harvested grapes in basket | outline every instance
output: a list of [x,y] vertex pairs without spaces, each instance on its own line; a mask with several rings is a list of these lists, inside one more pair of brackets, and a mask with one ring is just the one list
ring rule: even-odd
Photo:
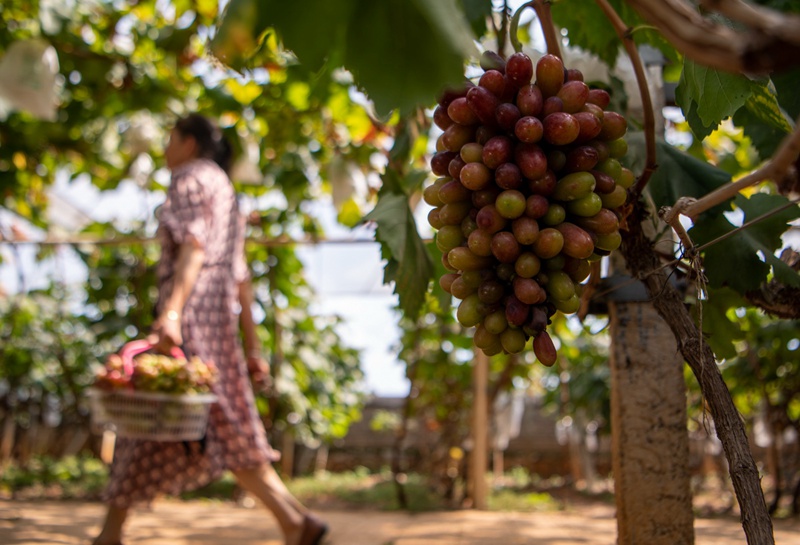
[[142,392],[155,392],[177,394],[200,394],[210,392],[218,372],[216,366],[211,362],[204,362],[198,357],[191,357],[187,359],[152,353],[146,353],[135,356],[132,360],[131,374],[127,373],[121,356],[116,354],[110,355],[104,366],[98,370],[94,386],[99,389],[106,390],[129,389]]

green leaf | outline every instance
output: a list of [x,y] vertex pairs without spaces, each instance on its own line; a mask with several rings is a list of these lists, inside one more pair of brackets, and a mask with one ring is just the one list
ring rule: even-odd
[[706,340],[718,359],[731,358],[736,356],[734,341],[741,338],[741,329],[737,321],[732,321],[728,316],[728,309],[748,305],[741,296],[729,288],[713,289],[708,299],[698,302],[701,307],[702,327]]
[[353,11],[358,9],[357,0],[340,0],[333,2],[322,0],[306,0],[302,2],[288,2],[276,0],[262,0],[259,14],[261,27],[274,27],[282,39],[285,47],[295,53],[299,60],[311,71],[318,71],[332,52],[339,51],[343,47],[346,34],[351,30],[350,21]]
[[763,121],[753,113],[750,109],[745,107],[740,109],[733,117],[733,123],[737,126],[742,128],[744,133],[751,141],[761,159],[766,159],[771,157],[778,148],[785,134]]
[[357,202],[351,197],[344,202],[337,214],[337,221],[343,225],[353,228],[361,222],[362,216],[361,210]]
[[[596,55],[610,66],[614,66],[620,51],[621,43],[613,27],[609,24],[602,11],[593,0],[575,0],[568,2],[558,2],[552,5],[551,11],[555,24],[567,29],[570,43]],[[533,24],[539,24],[537,19]],[[620,2],[611,2],[618,5]]]
[[[557,26],[567,29],[570,44],[593,53],[610,66],[614,66],[623,47],[622,43],[605,15],[594,0],[570,0],[553,3],[551,7],[552,16]],[[670,60],[677,60],[677,54],[674,48],[655,31],[639,31],[633,33],[634,41],[638,44],[647,43],[657,48]],[[610,0],[610,3],[628,27],[639,27],[645,24],[638,14],[623,0]],[[539,24],[537,20],[532,24]]]
[[[749,247],[744,239],[747,236],[741,233],[737,235],[713,244],[704,251],[704,270],[710,286],[716,288],[727,286],[742,294],[757,288],[766,278],[770,270],[770,266],[760,260],[753,248]],[[689,234],[696,245],[701,245],[710,242],[730,232],[735,228],[724,215],[718,215],[704,221],[698,222],[690,229]]]
[[771,75],[772,81],[776,90],[777,98],[780,105],[788,114],[793,119],[800,117],[800,95],[797,91],[800,87],[800,68],[796,68]]
[[[365,217],[365,221],[373,221],[377,224],[376,238],[381,245],[382,253],[387,260],[387,264],[384,270],[384,283],[394,282],[394,293],[398,294],[400,306],[409,317],[415,318],[422,307],[433,272],[433,265],[427,248],[420,236],[405,193],[386,192],[381,195],[375,208]],[[383,177],[385,186],[397,187],[402,184],[394,172],[388,171]]]
[[256,0],[231,0],[226,7],[219,26],[215,35],[210,44],[210,49],[213,55],[233,69],[239,70],[244,67],[248,58],[255,53],[258,46],[258,39],[266,28],[260,15],[263,11]]
[[459,0],[441,0],[434,2],[427,0],[412,0],[433,28],[437,30],[456,51],[466,55],[477,53],[473,40],[474,36],[471,34],[469,22],[459,5]]
[[[466,51],[464,37],[471,36],[471,30],[459,12],[454,0],[442,0],[433,7],[419,9],[420,3],[403,0],[361,0],[350,23],[351,28],[359,30],[347,34],[344,66],[353,73],[358,85],[372,100],[378,113],[384,115],[396,108],[406,112],[419,105],[431,103],[442,88],[463,81],[463,59],[473,53],[474,46]],[[452,16],[431,20],[433,13],[450,12]]]
[[[705,250],[704,262],[706,275],[712,287],[728,286],[742,294],[757,289],[762,283],[766,282],[771,271],[783,282],[791,285],[800,285],[800,276],[773,254],[782,245],[781,236],[787,229],[788,222],[800,217],[800,208],[791,207],[766,219],[748,227],[721,241],[714,243]],[[789,202],[784,197],[773,195],[757,194],[748,199],[738,195],[734,202],[744,213],[744,224]],[[698,221],[689,232],[695,244],[702,245],[710,242],[736,229],[725,216],[719,215]]]
[[483,36],[487,30],[487,18],[492,15],[492,0],[458,0],[461,6],[475,36]]
[[762,84],[754,84],[752,87],[753,94],[747,99],[745,106],[752,113],[762,122],[785,134],[789,134],[793,129],[794,122],[787,116],[778,103],[775,88],[768,79]]
[[452,295],[444,290],[441,286],[438,281],[443,275],[449,272],[444,266],[441,259],[435,259],[436,256],[441,257],[441,252],[437,247],[435,242],[432,241],[427,244],[429,255],[433,257],[431,259],[434,269],[433,276],[434,280],[432,284],[432,295],[436,300],[440,309],[446,313],[451,307],[453,300]]
[[[657,168],[648,185],[649,191],[657,207],[673,205],[679,197],[687,196],[699,198],[719,187],[730,182],[731,176],[722,170],[706,162],[702,161],[659,139],[656,143]],[[643,170],[646,158],[644,132],[630,132],[626,138],[628,142],[628,152],[623,161],[637,176]],[[719,214],[730,207],[723,203],[704,213],[706,214]]]
[[677,104],[682,106],[683,112],[686,119],[695,138],[701,141],[712,133],[716,129],[716,125],[712,123],[707,125],[702,121],[698,114],[698,104],[687,97],[687,92],[686,88],[679,85],[676,89],[675,94]]
[[753,93],[753,81],[742,75],[729,73],[697,64],[685,58],[683,72],[675,94],[679,104],[685,112],[690,112],[692,108],[692,103],[696,103],[696,113],[703,127],[717,127],[721,121],[731,116],[744,105]]

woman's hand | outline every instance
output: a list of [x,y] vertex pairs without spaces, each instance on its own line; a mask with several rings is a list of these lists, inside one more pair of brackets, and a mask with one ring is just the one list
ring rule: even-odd
[[270,366],[260,354],[256,353],[248,353],[246,358],[248,371],[252,382],[256,390],[263,392],[267,392],[271,389],[272,383],[270,372]]
[[156,319],[152,327],[151,332],[147,339],[153,346],[156,351],[166,354],[169,354],[172,348],[182,346],[183,342],[181,330],[181,315],[177,311],[171,310],[163,313]]

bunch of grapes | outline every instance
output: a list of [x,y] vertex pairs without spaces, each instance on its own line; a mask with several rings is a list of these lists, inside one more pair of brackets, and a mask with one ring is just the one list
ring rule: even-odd
[[129,375],[125,373],[123,362],[119,355],[113,354],[107,360],[106,365],[98,370],[95,383],[96,387],[107,390],[130,388],[140,391],[180,394],[193,394],[210,392],[219,372],[213,362],[203,362],[198,356],[187,359],[175,358],[159,354],[145,353],[134,357],[133,373]]
[[516,53],[506,59],[488,50],[479,61],[484,71],[477,84],[467,81],[462,88],[444,92],[433,114],[434,123],[443,130],[429,165],[438,178],[424,190],[424,200],[433,207],[428,217],[448,273],[439,278],[441,287],[460,300],[456,316],[464,327],[475,327],[473,343],[487,355],[522,352],[531,336],[534,353],[541,363],[550,366],[556,361],[556,349],[546,329],[554,312],[573,313],[579,309],[582,283],[589,275],[592,262],[616,249],[620,243],[618,208],[626,203],[628,189],[634,182],[633,173],[618,162],[627,150],[625,117],[607,109],[611,97],[605,90],[588,88],[580,71],[566,68],[557,56],[546,54],[535,65],[525,53]]

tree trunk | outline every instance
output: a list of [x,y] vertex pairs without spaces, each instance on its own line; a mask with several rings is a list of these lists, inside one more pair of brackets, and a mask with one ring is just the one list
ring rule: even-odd
[[655,308],[673,332],[681,353],[689,365],[698,381],[715,423],[717,434],[723,446],[729,465],[731,478],[740,508],[742,525],[749,545],[774,545],[772,523],[760,485],[759,474],[750,449],[743,423],[719,370],[712,350],[703,340],[700,332],[676,289],[670,284],[658,258],[643,231],[641,218],[633,216],[627,218],[628,229],[623,232],[623,244],[621,249],[632,275],[644,282]]
[[611,369],[612,462],[614,471],[619,545],[645,544],[652,545],[690,545],[694,543],[692,499],[688,466],[689,449],[684,378],[682,372],[682,362],[672,335],[650,304],[635,302],[611,302],[610,307],[612,344]]

